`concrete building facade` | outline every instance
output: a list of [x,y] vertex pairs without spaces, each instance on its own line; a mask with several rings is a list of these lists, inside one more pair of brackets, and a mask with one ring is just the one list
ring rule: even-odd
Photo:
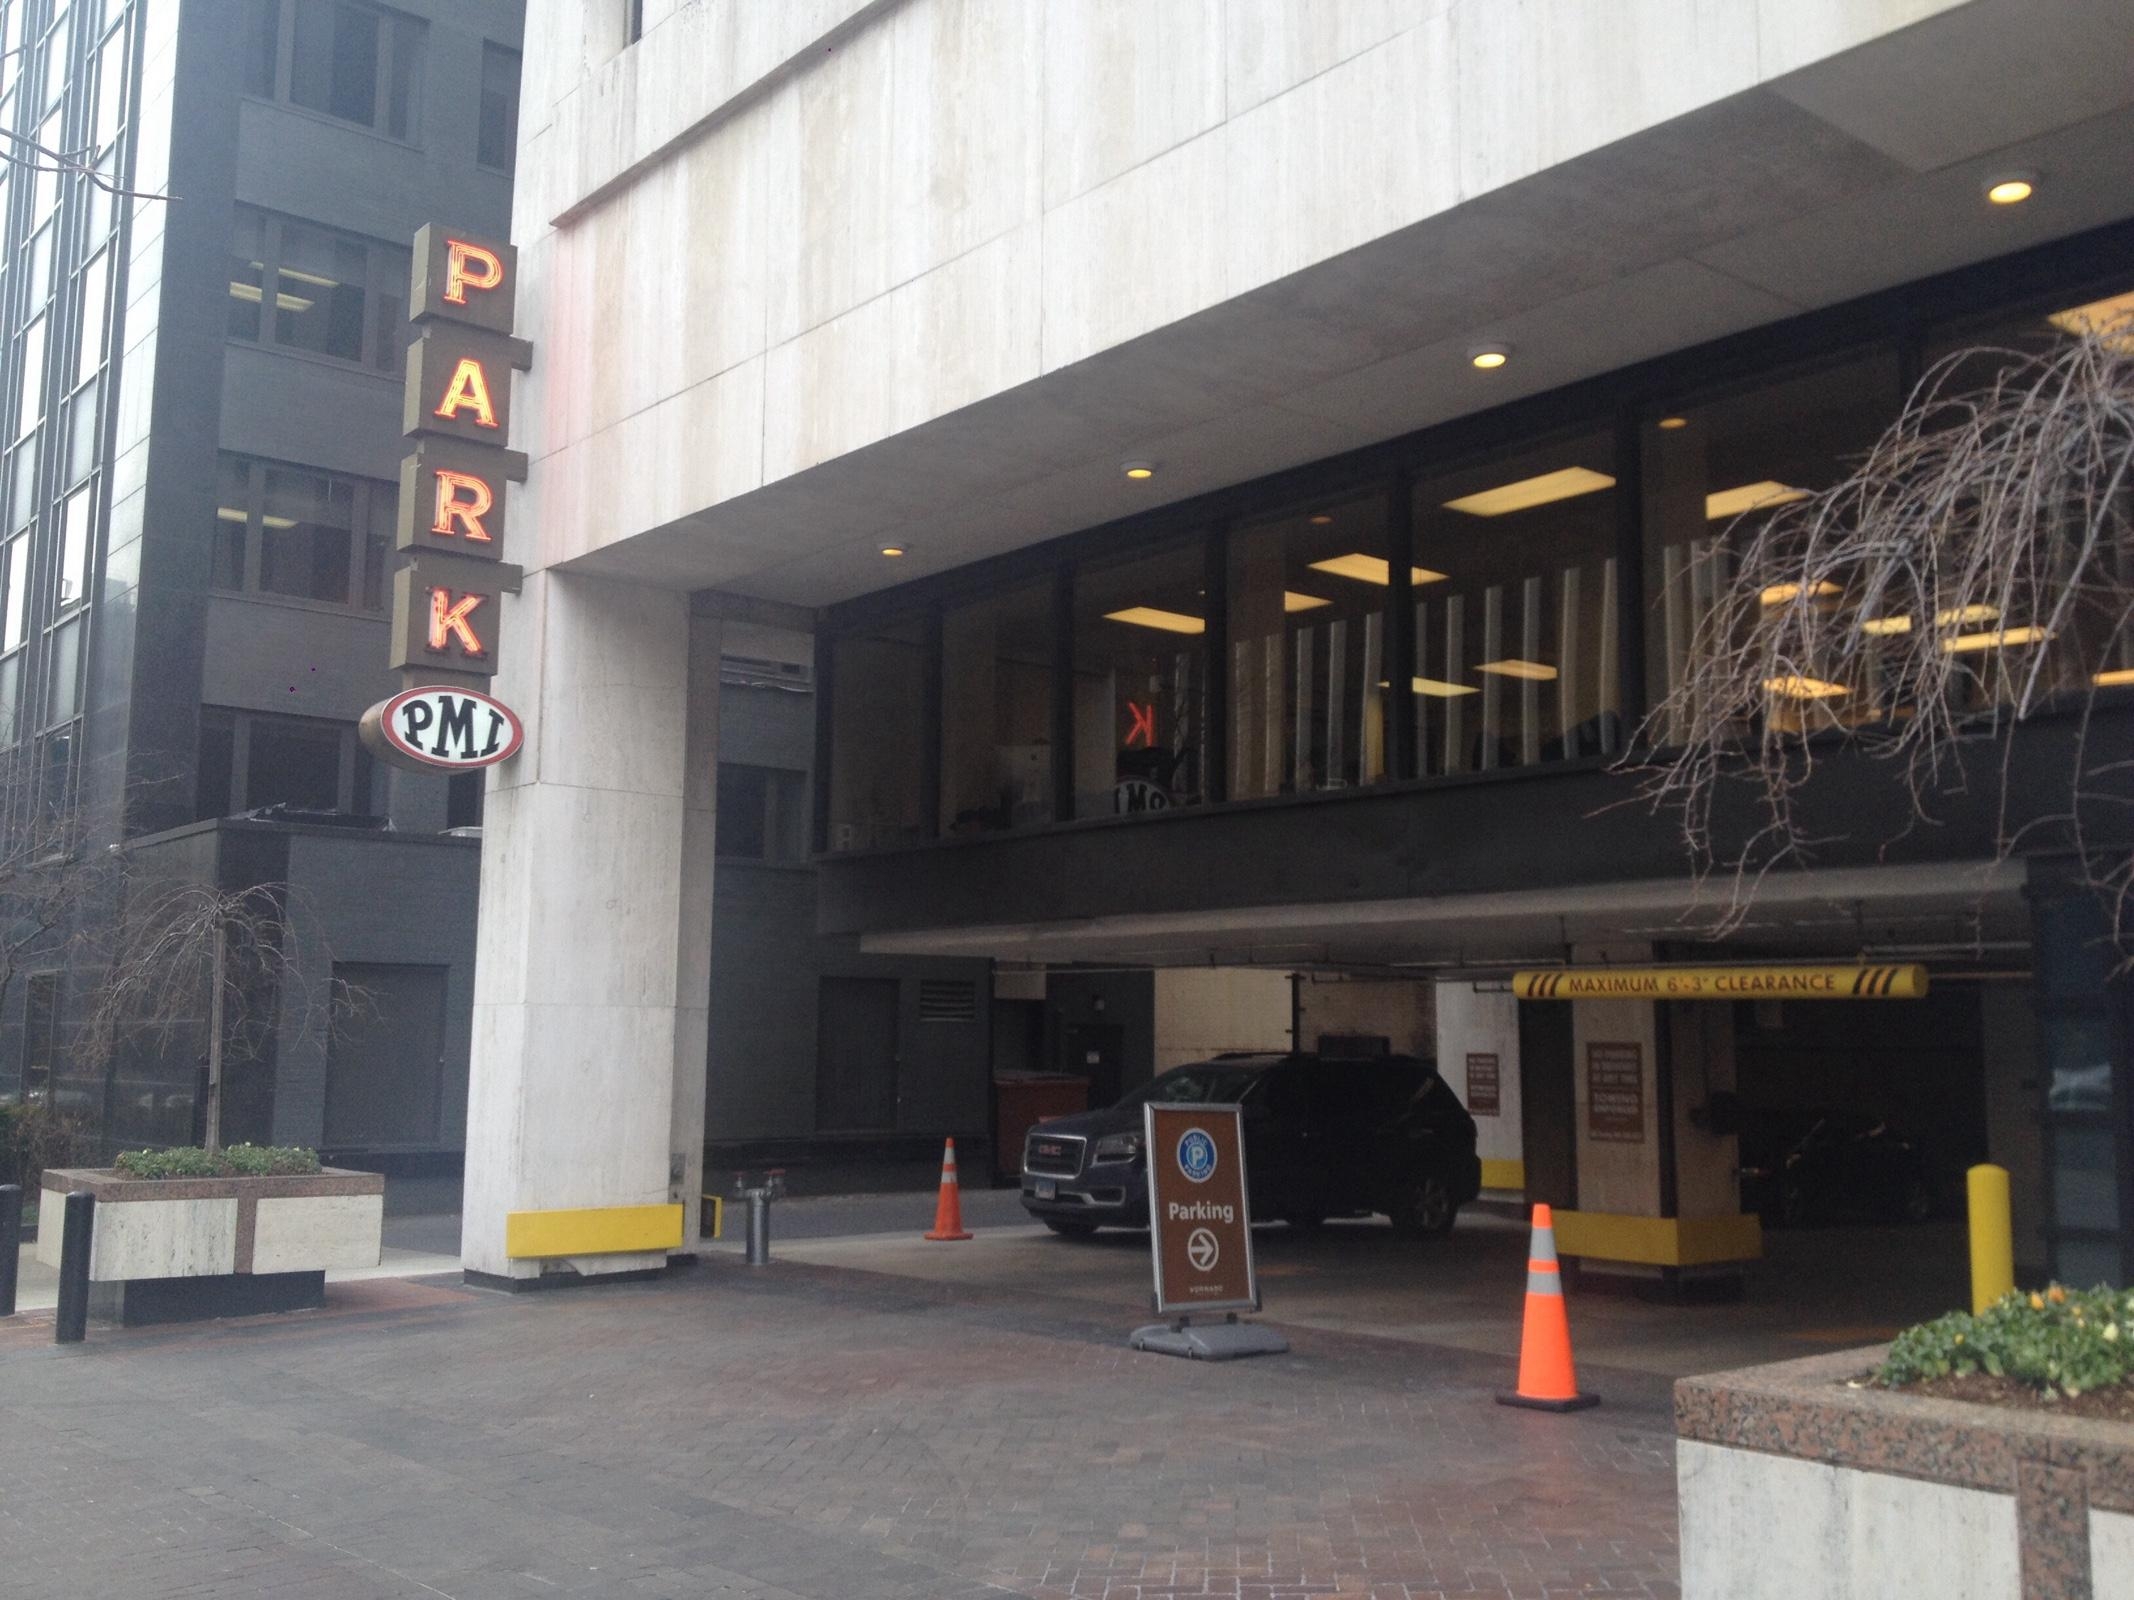
[[[2134,282],[2127,16],[2106,0],[1581,0],[1036,5],[646,2],[546,8],[530,19],[519,164],[520,331],[542,354],[516,389],[531,541],[500,692],[527,720],[527,745],[488,789],[469,1148],[467,1266],[500,1278],[655,1269],[674,1246],[625,1231],[566,1260],[512,1256],[508,1215],[562,1209],[591,1218],[696,1203],[706,996],[720,993],[704,893],[714,856],[717,626],[741,602],[816,614],[818,927],[869,954],[1061,967],[1240,968],[1433,982],[1439,1065],[1496,1056],[1498,1102],[1524,1125],[1491,1156],[1576,1215],[1565,1248],[1601,1263],[1674,1272],[1754,1254],[1732,1119],[1754,1017],[1670,1003],[1584,1000],[1552,1010],[1491,999],[1513,966],[1682,960],[1696,891],[1667,823],[1623,806],[1613,763],[1686,666],[1716,541],[1737,514],[1825,484],[1888,423],[1929,359],[1974,339],[2047,337],[2051,317],[2113,304]],[[2039,1133],[2040,1257],[2070,1276],[2123,1274],[2129,1160],[2124,994],[2082,963],[2073,896],[2047,859],[2007,859],[1980,808],[1883,852],[1866,825],[1899,821],[1884,771],[1835,762],[1816,803],[1862,825],[1858,840],[1761,892],[1769,924],[1724,947],[1739,959],[1924,958],[1961,987],[2010,954],[2048,1080],[2104,1038],[2112,1089],[2008,1107],[1980,1081],[1961,1145],[1989,1139],[1989,1104]],[[2015,808],[2043,813],[2065,728],[2026,727]]]

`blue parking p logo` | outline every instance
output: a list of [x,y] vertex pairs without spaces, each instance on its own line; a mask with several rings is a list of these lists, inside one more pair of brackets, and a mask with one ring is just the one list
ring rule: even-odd
[[1215,1142],[1207,1132],[1198,1128],[1190,1128],[1181,1136],[1177,1149],[1177,1160],[1180,1169],[1186,1178],[1195,1183],[1204,1182],[1212,1176],[1217,1164],[1217,1152]]

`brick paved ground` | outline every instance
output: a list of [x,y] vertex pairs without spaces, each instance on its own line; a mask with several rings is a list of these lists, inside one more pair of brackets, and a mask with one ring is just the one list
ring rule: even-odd
[[786,1264],[755,1272],[722,1258],[668,1283],[509,1297],[431,1283],[351,1283],[325,1314],[126,1334],[96,1329],[84,1347],[53,1348],[48,1320],[0,1325],[0,1596],[17,1597],[260,1595],[316,1600],[554,1595],[842,1600],[1152,1597],[1675,1595],[1672,1441],[1664,1379],[1598,1369],[1583,1374],[1609,1403],[1565,1419],[1492,1406],[1502,1361],[1426,1345],[1299,1331],[1292,1355],[1214,1367],[1131,1353],[1088,1304]]

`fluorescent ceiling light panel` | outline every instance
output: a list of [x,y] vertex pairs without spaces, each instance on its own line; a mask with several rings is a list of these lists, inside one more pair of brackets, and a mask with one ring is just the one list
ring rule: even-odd
[[1809,491],[1770,480],[1765,480],[1709,494],[1706,499],[1707,520],[1730,519],[1751,510],[1768,508],[1809,498]]
[[1942,649],[1948,653],[1967,653],[2009,647],[2023,646],[2046,641],[2052,637],[2051,630],[2032,625],[1955,635],[1942,641]]
[[219,506],[216,513],[218,520],[240,524],[247,522],[247,515],[242,509],[223,506]]
[[[1347,554],[1309,563],[1312,569],[1343,577],[1390,587],[1390,564],[1387,559],[1360,553]],[[1445,580],[1445,574],[1420,567],[1411,567],[1411,584],[1417,586]]]
[[1411,679],[1411,691],[1417,695],[1445,699],[1455,698],[1480,692],[1475,686],[1417,676]]
[[[1762,606],[1771,607],[1790,603],[1801,596],[1804,586],[1798,583],[1790,582],[1770,586],[1761,591],[1760,598]],[[1828,581],[1819,581],[1808,588],[1815,597],[1831,596],[1841,592],[1839,585]]]
[[1844,696],[1849,692],[1844,686],[1810,677],[1789,675],[1764,680],[1763,688],[1774,696],[1800,700],[1817,700]]
[[[1995,621],[1999,615],[1998,608],[1984,604],[1972,604],[1963,607],[1946,609],[1936,613],[1936,624],[1943,628]],[[1862,620],[1860,627],[1862,632],[1877,636],[1899,635],[1911,633],[1915,620],[1908,614]]]
[[1559,675],[1557,669],[1546,664],[1515,658],[1477,664],[1477,671],[1528,681],[1555,681]]
[[2134,669],[2123,668],[2102,671],[2094,675],[2093,680],[2094,684],[2101,687],[2113,687],[2134,685]]
[[1581,467],[1570,467],[1520,480],[1444,502],[1446,508],[1477,516],[1492,517],[1529,509],[1613,487],[1615,479],[1611,476]]
[[339,287],[340,281],[330,277],[303,271],[284,264],[277,269],[280,276],[328,288]]
[[1207,622],[1203,618],[1147,606],[1134,606],[1105,614],[1106,619],[1130,625],[1189,635],[1204,634]]
[[1284,611],[1290,613],[1295,613],[1329,605],[1333,602],[1325,598],[1293,591],[1284,591]]

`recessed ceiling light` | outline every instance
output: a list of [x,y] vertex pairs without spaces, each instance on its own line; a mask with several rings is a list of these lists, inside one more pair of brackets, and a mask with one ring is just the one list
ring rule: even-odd
[[2113,687],[2134,685],[2134,669],[2121,668],[2102,671],[2095,674],[2092,682],[2099,687]]
[[1468,354],[1472,367],[1483,370],[1492,370],[1503,367],[1510,358],[1511,348],[1502,342],[1488,342],[1471,347]]
[[1706,510],[1708,521],[1734,517],[1754,509],[1764,509],[1808,498],[1809,491],[1771,480],[1766,480],[1708,494],[1706,500]]
[[[2000,614],[1998,608],[1989,604],[1975,603],[1956,608],[1949,608],[1936,612],[1936,625],[1945,628],[1996,621]],[[1862,620],[1859,626],[1862,632],[1875,636],[1907,635],[1913,629],[1914,619],[1907,613]]]
[[1134,606],[1104,614],[1106,619],[1129,625],[1183,634],[1197,635],[1205,633],[1207,624],[1204,618],[1148,606]]
[[1492,517],[1535,507],[1613,487],[1615,481],[1611,476],[1581,467],[1569,467],[1527,478],[1445,502],[1446,508],[1477,516]]
[[[1312,569],[1360,581],[1389,587],[1391,567],[1388,559],[1356,552],[1309,563]],[[1411,585],[1418,586],[1444,580],[1447,575],[1421,567],[1411,567]]]
[[899,543],[886,543],[881,546],[879,552],[881,556],[888,558],[901,558],[907,554],[907,547]]
[[1762,687],[1773,696],[1803,700],[1815,700],[1846,696],[1849,692],[1844,686],[1806,676],[1790,675],[1765,679]]
[[1556,680],[1559,674],[1555,667],[1542,663],[1516,658],[1507,659],[1477,664],[1477,671],[1529,681],[1542,682]]
[[2031,198],[2035,190],[2035,174],[2026,172],[2012,172],[2001,174],[1989,179],[1983,190],[1989,202],[1998,206],[2017,205]]
[[1124,475],[1131,480],[1142,481],[1153,478],[1156,469],[1154,463],[1143,460],[1128,460],[1121,465]]
[[1307,519],[1311,526],[1320,527],[1331,526],[1335,519],[1330,513],[1314,513]]
[[1660,418],[1656,424],[1659,429],[1665,431],[1676,431],[1686,428],[1688,424],[1685,417],[1675,415]]
[[1284,590],[1284,611],[1290,613],[1294,613],[1330,605],[1332,601],[1326,598],[1298,592]]

